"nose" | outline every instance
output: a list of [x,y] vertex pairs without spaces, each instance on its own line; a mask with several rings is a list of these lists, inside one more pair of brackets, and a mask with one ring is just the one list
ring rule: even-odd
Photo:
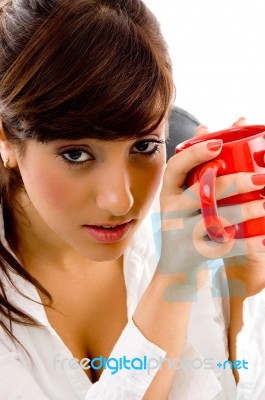
[[122,216],[127,214],[131,208],[134,202],[134,199],[131,190],[131,179],[129,170],[123,165],[112,165],[104,170],[103,178],[98,183],[98,188],[96,198],[97,207],[102,210],[110,212],[113,216]]

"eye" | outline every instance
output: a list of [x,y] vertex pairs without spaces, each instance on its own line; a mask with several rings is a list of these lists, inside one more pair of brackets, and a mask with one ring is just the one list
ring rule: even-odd
[[64,159],[71,163],[82,163],[89,160],[92,160],[92,157],[85,151],[81,149],[70,149],[66,151],[65,151],[62,153],[61,154]]
[[146,140],[140,141],[138,142],[134,145],[132,153],[134,153],[146,156],[150,156],[154,154],[159,151],[160,146],[165,143],[164,141],[156,140],[152,140]]

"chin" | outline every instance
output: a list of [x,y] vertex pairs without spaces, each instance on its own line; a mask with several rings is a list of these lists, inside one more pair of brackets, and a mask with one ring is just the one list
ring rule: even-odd
[[85,248],[87,249],[83,251],[79,251],[79,253],[89,260],[97,262],[104,262],[117,260],[119,258],[123,255],[128,245],[127,243],[127,246],[124,242],[122,243],[109,244],[107,243],[103,244],[99,244],[95,246],[94,245],[92,249]]

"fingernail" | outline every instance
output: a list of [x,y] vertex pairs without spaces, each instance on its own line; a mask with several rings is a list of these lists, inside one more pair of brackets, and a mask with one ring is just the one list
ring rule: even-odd
[[265,185],[265,174],[257,174],[252,176],[252,183],[255,185],[260,186]]
[[218,140],[214,140],[207,143],[207,146],[208,150],[212,151],[216,151],[220,149],[222,145],[222,140],[220,139],[216,139]]

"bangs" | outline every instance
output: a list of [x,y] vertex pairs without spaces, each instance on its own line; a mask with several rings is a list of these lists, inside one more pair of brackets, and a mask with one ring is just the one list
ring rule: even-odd
[[[37,130],[28,130],[27,138],[37,140],[43,142],[60,139],[72,139],[93,138],[105,140],[125,140],[131,138],[143,137],[155,130],[168,113],[170,102],[162,97],[160,91],[153,93],[144,93],[140,96],[136,87],[136,92],[129,91],[130,98],[134,97],[135,101],[131,104],[126,97],[126,91],[124,99],[119,99],[113,95],[105,88],[100,87],[96,92],[99,96],[105,99],[101,104],[100,99],[94,99],[91,103],[91,97],[94,97],[94,93],[85,93],[51,110],[41,117],[41,125],[36,120]],[[110,101],[106,105],[106,93],[110,93]]]

